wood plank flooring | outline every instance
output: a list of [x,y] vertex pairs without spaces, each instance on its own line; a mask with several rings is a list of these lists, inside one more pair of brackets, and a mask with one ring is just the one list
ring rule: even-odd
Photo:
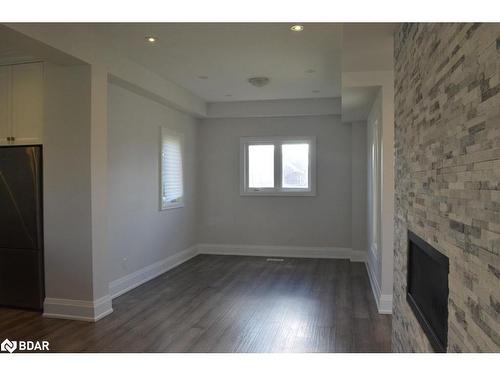
[[95,323],[43,318],[39,313],[0,308],[0,342],[5,338],[20,340],[49,340],[51,351],[63,352],[390,352],[391,323],[390,315],[379,315],[371,291],[364,263],[351,263],[347,260],[284,258],[284,262],[269,262],[262,257],[199,255],[184,264],[113,300],[114,313]]

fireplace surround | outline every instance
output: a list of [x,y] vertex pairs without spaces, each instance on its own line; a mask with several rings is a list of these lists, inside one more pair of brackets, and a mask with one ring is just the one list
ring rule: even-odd
[[498,171],[500,167],[500,56],[495,44],[500,34],[500,23],[413,23],[400,25],[395,37],[395,103],[395,178],[394,291],[393,295],[392,348],[394,352],[433,352],[434,349],[407,301],[408,230],[415,232],[449,258],[448,336],[447,352],[500,352],[500,327],[498,323],[500,311],[500,228]]

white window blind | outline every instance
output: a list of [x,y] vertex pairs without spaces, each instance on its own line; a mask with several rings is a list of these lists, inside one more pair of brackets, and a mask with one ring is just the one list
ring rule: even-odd
[[161,148],[161,209],[165,209],[177,207],[181,207],[183,203],[183,140],[182,135],[172,131],[162,126],[161,137],[162,137]]

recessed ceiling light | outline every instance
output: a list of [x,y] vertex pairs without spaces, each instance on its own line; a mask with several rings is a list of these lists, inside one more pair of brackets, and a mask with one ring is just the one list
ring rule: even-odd
[[297,32],[303,31],[304,27],[303,25],[294,25],[290,27],[290,30]]
[[201,79],[205,79],[203,80],[208,79],[208,76],[204,75],[203,75],[199,75],[198,78]]
[[248,79],[248,82],[252,85],[256,87],[263,87],[267,85],[270,81],[271,80],[267,77],[252,77]]
[[157,42],[158,38],[154,36],[146,36],[146,40],[150,43],[154,43]]
[[317,71],[314,69],[308,69],[304,72],[309,73],[314,73]]

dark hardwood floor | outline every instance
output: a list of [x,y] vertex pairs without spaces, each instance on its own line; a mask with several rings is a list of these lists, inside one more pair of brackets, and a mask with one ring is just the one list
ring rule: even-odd
[[43,318],[39,313],[0,308],[0,342],[5,338],[20,340],[49,340],[51,351],[72,352],[385,352],[390,351],[391,323],[390,316],[378,314],[369,283],[364,263],[351,263],[347,260],[285,258],[283,262],[269,262],[263,257],[200,255],[120,297],[113,301],[114,313],[95,323]]

